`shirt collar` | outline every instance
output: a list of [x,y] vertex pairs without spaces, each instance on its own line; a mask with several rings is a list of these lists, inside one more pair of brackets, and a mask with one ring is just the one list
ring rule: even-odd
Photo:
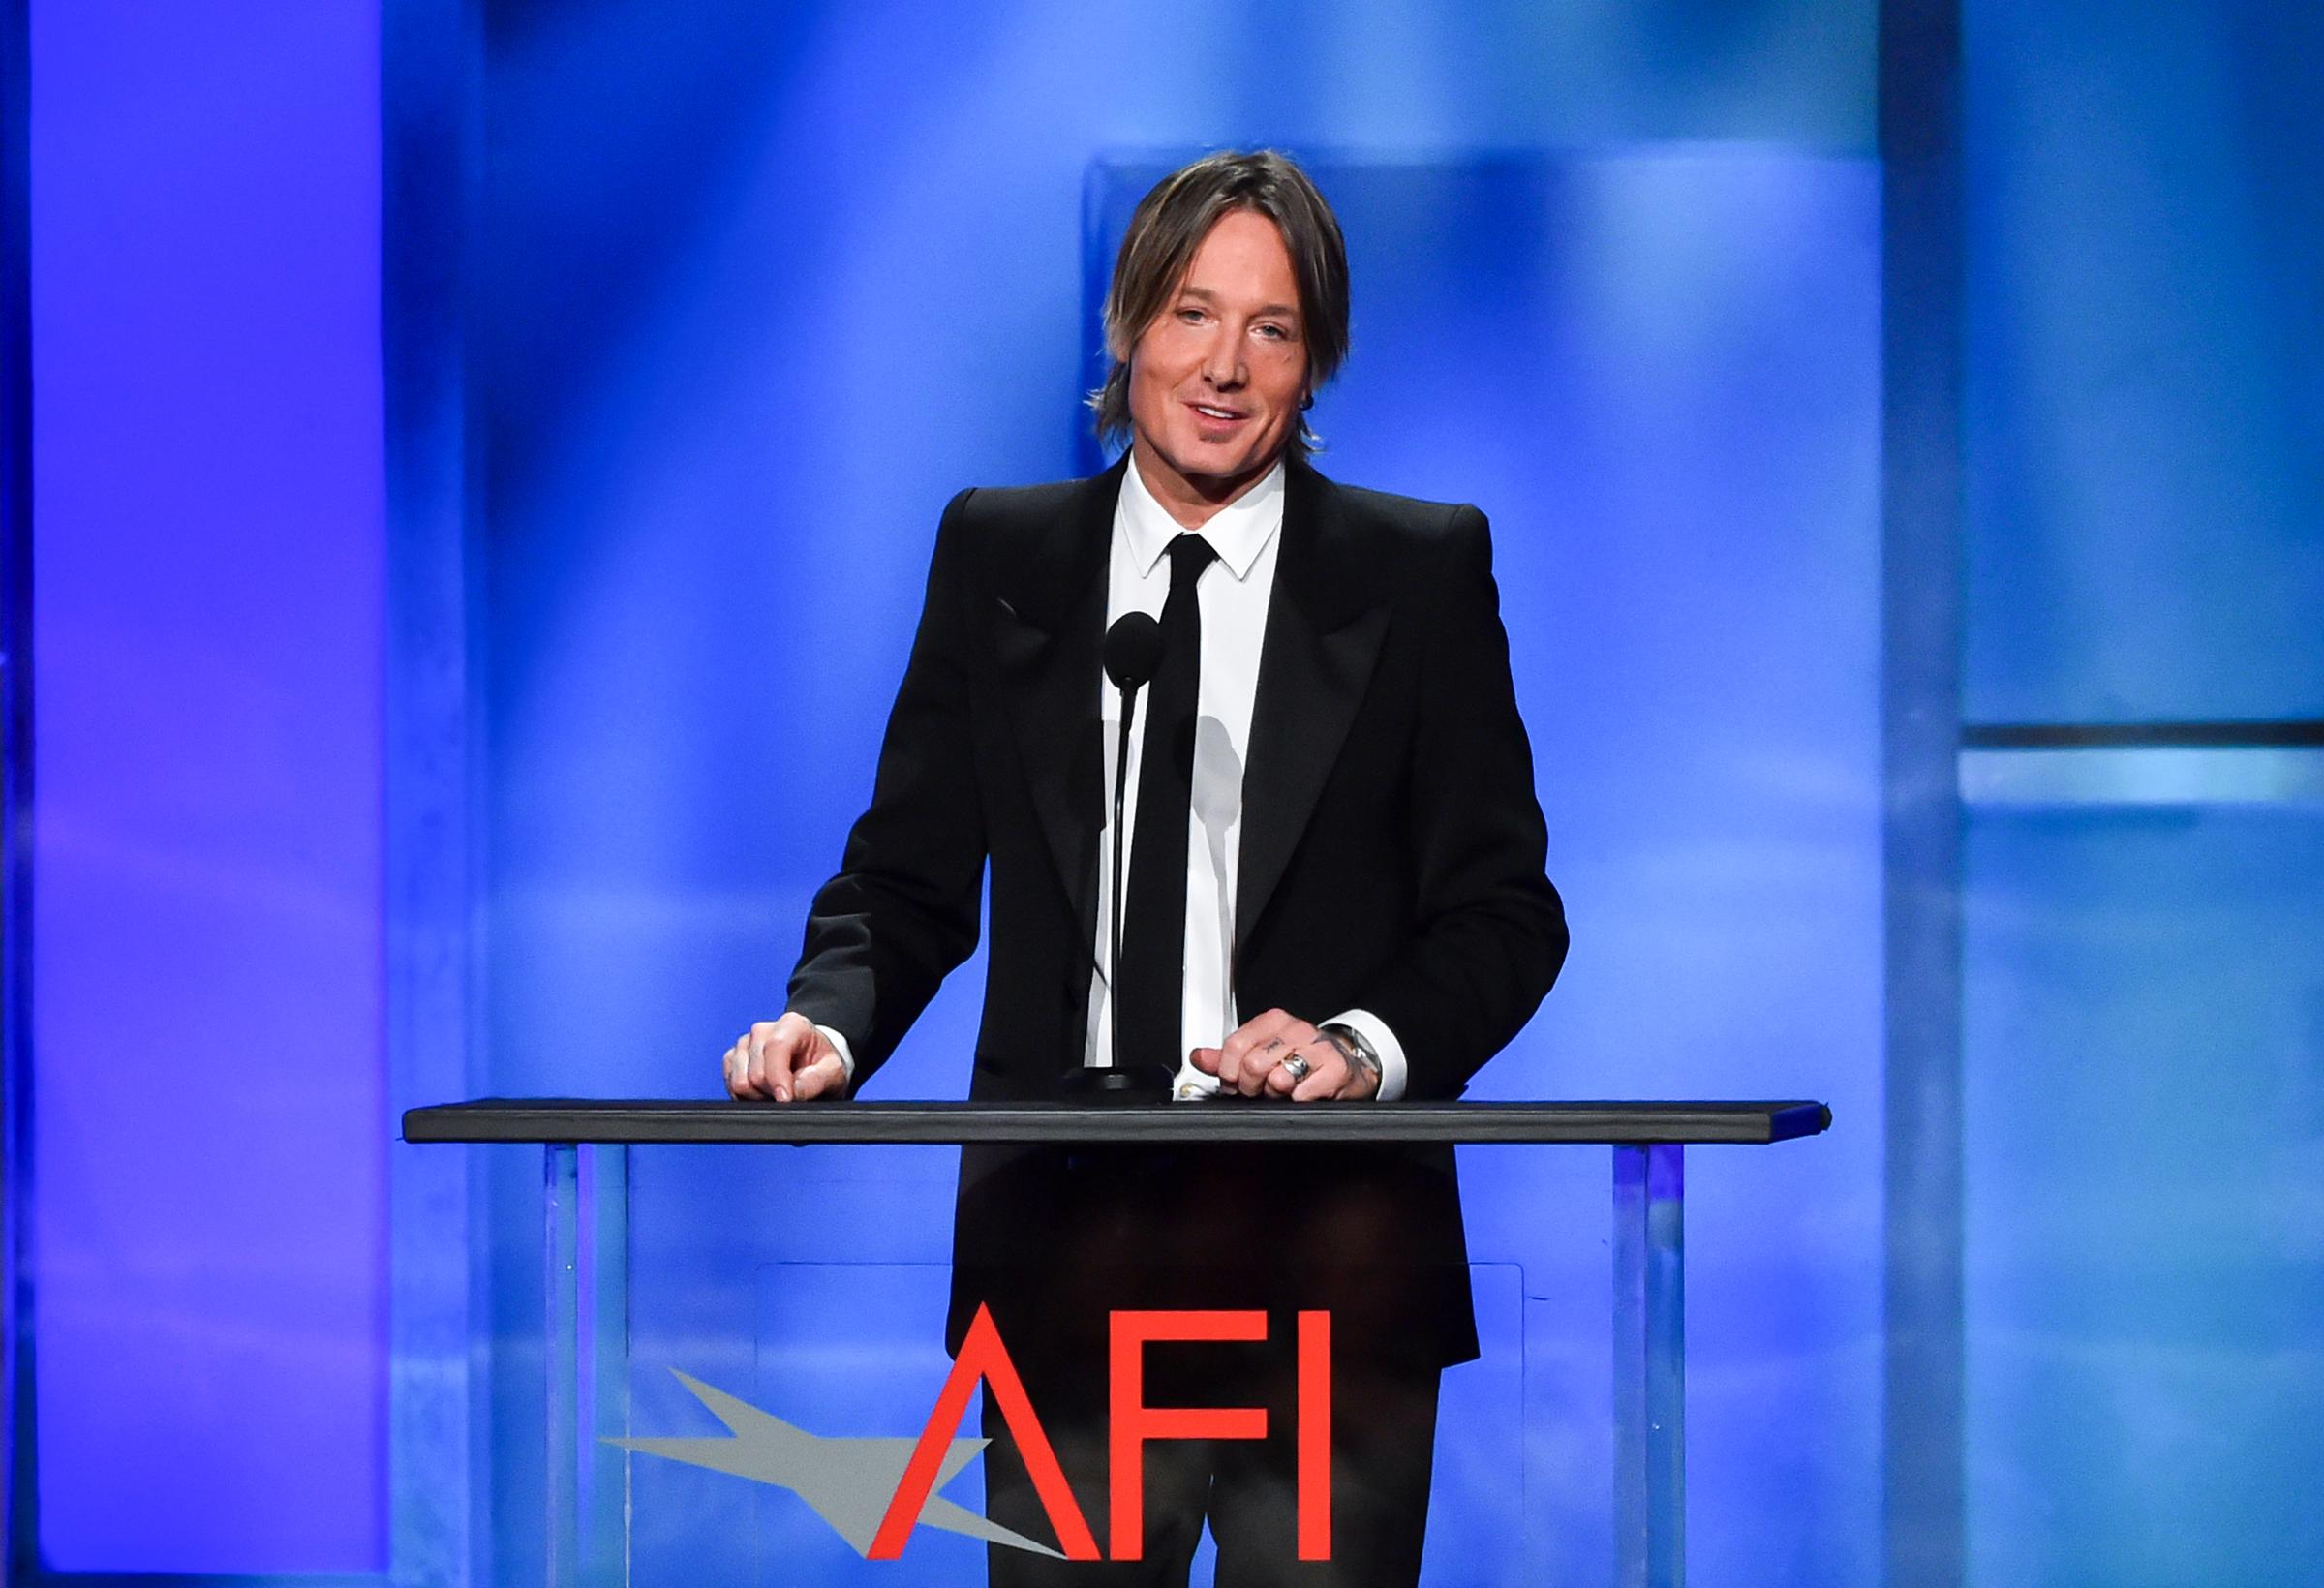
[[[1280,529],[1284,506],[1284,464],[1279,457],[1264,477],[1208,520],[1199,532],[1218,555],[1218,560],[1238,582],[1246,578],[1266,546]],[[1151,574],[1173,539],[1186,532],[1156,500],[1143,480],[1134,457],[1126,462],[1116,517],[1141,578]]]

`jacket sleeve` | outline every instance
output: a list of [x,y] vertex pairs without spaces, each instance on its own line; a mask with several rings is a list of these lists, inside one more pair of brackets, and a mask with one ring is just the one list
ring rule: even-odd
[[859,1086],[885,1062],[948,973],[972,952],[977,942],[987,838],[973,769],[968,652],[973,596],[965,522],[972,491],[964,491],[948,505],[939,525],[919,626],[883,738],[870,805],[850,830],[839,871],[817,893],[810,906],[800,958],[789,981],[788,1009],[843,1034],[854,1059],[853,1086]]
[[1380,973],[1363,1004],[1396,1033],[1408,1062],[1405,1096],[1418,1100],[1456,1098],[1474,1074],[1521,1029],[1556,979],[1570,941],[1561,899],[1545,874],[1546,830],[1535,791],[1530,743],[1517,710],[1484,515],[1466,505],[1455,510],[1442,545],[1444,577],[1429,602],[1411,779],[1418,931],[1406,950]]

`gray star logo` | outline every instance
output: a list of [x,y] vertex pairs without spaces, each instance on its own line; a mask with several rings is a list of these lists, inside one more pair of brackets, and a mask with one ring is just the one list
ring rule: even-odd
[[[603,1443],[793,1491],[860,1555],[866,1557],[917,1443],[913,1438],[817,1437],[673,1368],[673,1374],[730,1432],[730,1438],[606,1438]],[[1066,1557],[941,1497],[938,1491],[991,1442],[980,1438],[952,1440],[917,1523],[1059,1560]]]

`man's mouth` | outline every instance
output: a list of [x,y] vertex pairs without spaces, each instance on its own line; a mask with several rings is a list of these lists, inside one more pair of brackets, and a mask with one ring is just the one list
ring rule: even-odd
[[1216,422],[1229,423],[1240,420],[1247,416],[1239,412],[1215,406],[1196,403],[1188,405],[1200,415]]

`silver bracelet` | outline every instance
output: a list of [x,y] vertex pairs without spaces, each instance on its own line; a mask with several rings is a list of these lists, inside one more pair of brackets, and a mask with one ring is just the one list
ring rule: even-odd
[[1352,1068],[1360,1068],[1369,1073],[1375,1084],[1374,1092],[1384,1074],[1380,1058],[1370,1043],[1360,1031],[1344,1023],[1332,1023],[1319,1027],[1319,1033],[1333,1040]]

